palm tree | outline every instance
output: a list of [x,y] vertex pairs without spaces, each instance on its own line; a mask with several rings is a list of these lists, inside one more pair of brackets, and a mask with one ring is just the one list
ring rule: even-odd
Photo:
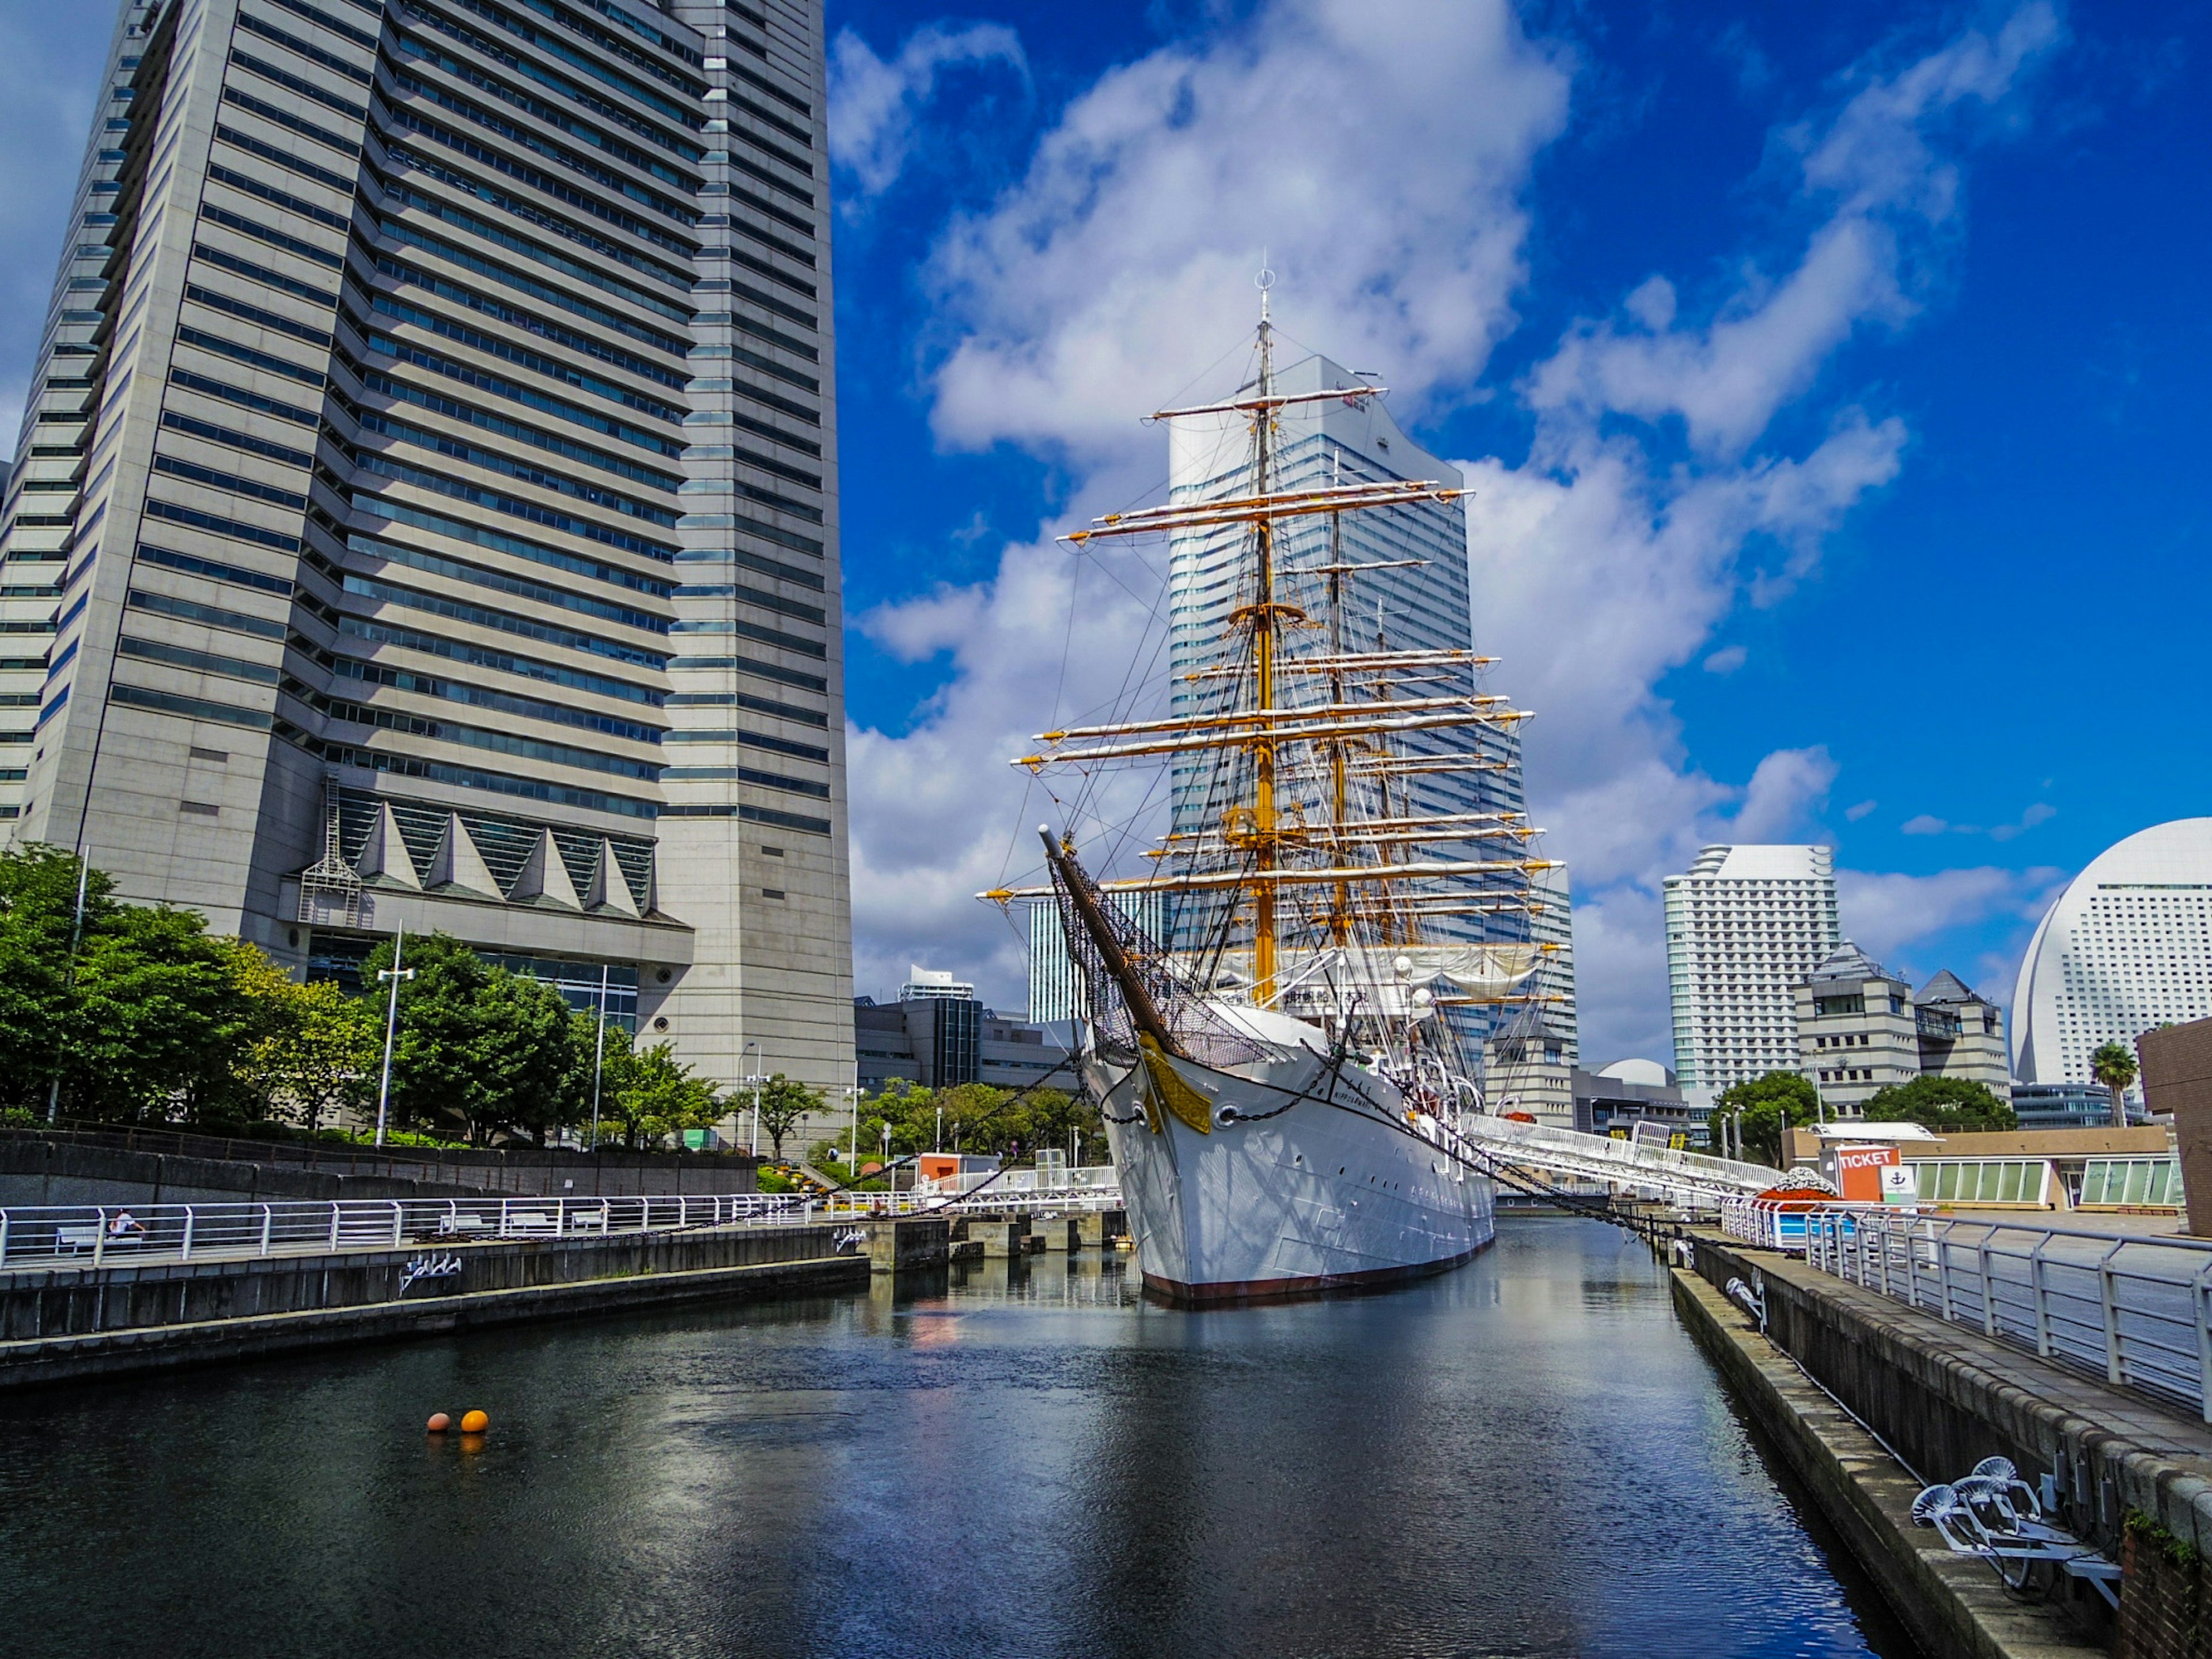
[[2126,1127],[2125,1091],[2136,1079],[2138,1068],[2136,1056],[2129,1047],[2114,1040],[2103,1043],[2091,1056],[2090,1067],[2094,1079],[2109,1088],[2114,1127]]

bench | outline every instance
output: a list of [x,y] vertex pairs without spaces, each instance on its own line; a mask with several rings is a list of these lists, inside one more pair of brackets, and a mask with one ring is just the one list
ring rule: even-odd
[[455,1212],[439,1217],[435,1230],[435,1237],[448,1237],[489,1232],[496,1230],[498,1224],[497,1217],[475,1212]]
[[609,1226],[609,1214],[605,1206],[602,1206],[596,1208],[570,1211],[568,1224],[570,1232],[605,1234]]
[[[90,1252],[99,1249],[105,1225],[101,1221],[62,1225],[57,1228],[55,1250],[56,1255]],[[144,1234],[138,1231],[106,1237],[106,1252],[138,1249],[144,1241]]]
[[562,1231],[558,1211],[509,1211],[506,1216],[501,1232],[506,1237],[556,1236]]

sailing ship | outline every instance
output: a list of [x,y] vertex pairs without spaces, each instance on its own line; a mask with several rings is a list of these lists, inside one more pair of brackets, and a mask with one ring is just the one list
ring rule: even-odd
[[[1439,1272],[1467,1261],[1494,1237],[1486,1158],[1462,1133],[1465,1115],[1484,1109],[1457,1008],[1527,1000],[1545,946],[1532,937],[1488,944],[1450,936],[1515,933],[1495,921],[1540,908],[1536,832],[1520,811],[1425,811],[1424,775],[1498,766],[1481,733],[1508,732],[1528,714],[1480,688],[1485,659],[1471,649],[1394,647],[1376,573],[1413,562],[1358,557],[1343,534],[1346,519],[1458,501],[1462,490],[1391,477],[1286,486],[1275,463],[1286,410],[1382,397],[1365,380],[1297,392],[1278,386],[1265,272],[1253,374],[1227,402],[1158,411],[1152,419],[1243,431],[1241,477],[1199,497],[1107,516],[1064,538],[1233,537],[1235,596],[1220,648],[1188,674],[1175,714],[1048,732],[1016,763],[1042,776],[1165,765],[1182,803],[1146,876],[1101,880],[1066,833],[1040,826],[1051,886],[982,894],[1001,904],[1025,897],[1054,903],[1076,968],[1081,1012],[1080,1078],[1104,1117],[1146,1285],[1177,1302],[1202,1303],[1300,1294]],[[1293,522],[1318,520],[1327,537],[1285,533]]]

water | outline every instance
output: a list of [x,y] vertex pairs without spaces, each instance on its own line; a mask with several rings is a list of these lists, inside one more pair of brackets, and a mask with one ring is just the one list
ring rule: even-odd
[[[1144,1304],[1121,1264],[1044,1257],[1027,1273],[993,1263],[945,1294],[896,1303],[887,1291],[767,1308],[582,1322],[0,1401],[0,1650],[21,1654],[579,1659],[586,1656],[1908,1656],[1912,1651],[1841,1553],[1811,1534],[1670,1310],[1663,1274],[1641,1246],[1597,1223],[1512,1218],[1498,1244],[1465,1270],[1385,1296],[1196,1316]],[[478,1406],[494,1419],[479,1452],[424,1436],[427,1414]]]

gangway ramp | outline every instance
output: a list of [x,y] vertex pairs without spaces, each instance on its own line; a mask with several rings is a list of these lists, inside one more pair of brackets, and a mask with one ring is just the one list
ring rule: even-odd
[[[1613,1190],[1655,1195],[1687,1208],[1717,1209],[1723,1200],[1753,1195],[1778,1185],[1782,1176],[1771,1167],[1485,1115],[1471,1115],[1461,1120],[1460,1129],[1479,1152],[1485,1152],[1499,1165],[1601,1184]],[[1824,1185],[1808,1171],[1796,1171],[1790,1177],[1793,1183]]]

